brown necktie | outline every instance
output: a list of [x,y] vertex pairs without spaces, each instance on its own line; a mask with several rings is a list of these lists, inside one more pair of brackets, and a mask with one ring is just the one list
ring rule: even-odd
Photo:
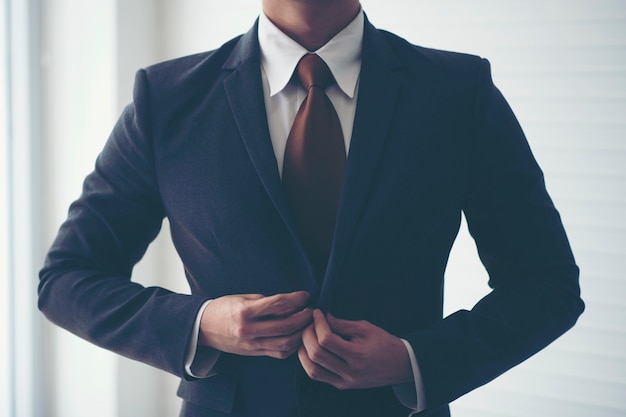
[[308,93],[297,113],[287,141],[283,167],[283,181],[292,209],[298,231],[318,276],[322,277],[326,268],[334,231],[340,192],[342,185],[346,157],[344,140],[338,116],[324,89],[335,80],[325,62],[316,54],[308,54],[301,59],[296,69],[297,77]]

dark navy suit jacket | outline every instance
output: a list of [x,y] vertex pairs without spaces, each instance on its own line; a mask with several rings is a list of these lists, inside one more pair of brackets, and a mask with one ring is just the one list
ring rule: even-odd
[[[40,308],[53,321],[93,343],[180,376],[185,416],[371,416],[390,417],[408,415],[389,388],[341,391],[308,380],[294,357],[284,360],[222,354],[216,366],[217,376],[197,381],[185,375],[183,364],[196,313],[205,300],[233,293],[275,294],[307,289],[313,296],[313,304],[345,319],[366,320],[410,342],[419,361],[430,414],[444,417],[449,402],[488,381],[537,352],[573,325],[584,307],[579,295],[578,272],[558,214],[545,189],[542,173],[510,108],[491,81],[489,63],[477,57],[417,47],[366,22],[358,103],[332,251],[323,284],[317,281],[297,235],[279,175],[266,123],[256,29],[223,45],[220,49],[151,66],[137,73],[133,104],[126,108],[120,118],[52,246],[40,276]],[[448,255],[459,228],[463,211],[490,279],[491,292],[470,311],[460,311],[442,320],[443,279]],[[130,281],[131,271],[159,230],[164,216],[170,220],[172,238],[185,269],[192,295],[175,294],[162,288],[145,288]]]

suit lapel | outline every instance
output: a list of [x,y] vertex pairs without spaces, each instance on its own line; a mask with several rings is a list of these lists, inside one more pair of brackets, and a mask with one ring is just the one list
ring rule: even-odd
[[322,292],[322,307],[327,307],[328,297],[332,292],[334,281],[341,276],[341,267],[349,250],[366,204],[370,189],[385,142],[393,115],[400,88],[400,82],[393,70],[400,65],[394,53],[390,49],[384,38],[366,19],[357,109],[344,181],[331,257]]
[[316,286],[312,267],[299,240],[295,225],[278,171],[277,164],[269,133],[263,93],[260,65],[260,53],[257,34],[257,24],[241,38],[222,68],[232,72],[224,81],[224,85],[232,113],[251,161],[269,197],[288,228],[305,259],[309,269],[309,286]]

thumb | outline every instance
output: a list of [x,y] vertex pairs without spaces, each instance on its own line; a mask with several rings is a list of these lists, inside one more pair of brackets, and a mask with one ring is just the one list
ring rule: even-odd
[[337,334],[348,340],[360,335],[362,331],[360,322],[342,319],[336,317],[329,313],[327,313],[326,317],[329,325],[332,331]]
[[265,296],[261,294],[240,294],[237,296],[245,300],[251,301],[258,300],[264,298],[265,298]]

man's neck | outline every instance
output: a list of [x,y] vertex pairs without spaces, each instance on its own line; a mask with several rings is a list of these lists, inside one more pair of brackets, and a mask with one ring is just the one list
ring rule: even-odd
[[272,22],[282,31],[309,51],[315,51],[324,45],[351,22],[356,16],[360,10],[359,0],[263,0],[263,11]]

